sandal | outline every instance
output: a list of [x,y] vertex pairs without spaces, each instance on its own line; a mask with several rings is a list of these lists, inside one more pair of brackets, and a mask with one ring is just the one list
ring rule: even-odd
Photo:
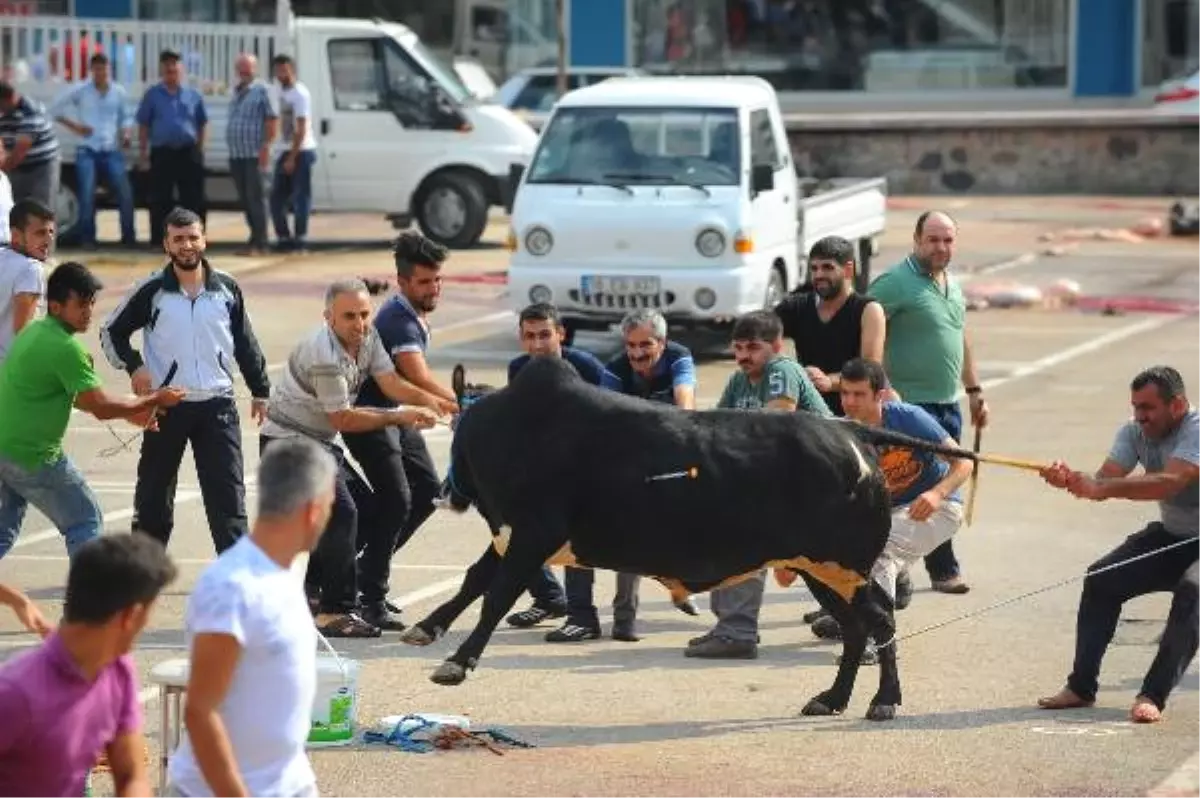
[[375,638],[381,636],[382,630],[368,623],[354,612],[330,616],[323,613],[324,618],[332,618],[325,623],[317,626],[319,633],[328,638]]

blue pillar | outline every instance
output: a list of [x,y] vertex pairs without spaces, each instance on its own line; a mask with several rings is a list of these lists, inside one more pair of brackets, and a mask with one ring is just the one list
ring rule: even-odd
[[570,66],[626,66],[627,0],[570,0],[567,19]]
[[1075,58],[1074,69],[1075,97],[1111,96],[1133,96],[1138,92],[1137,79],[1139,71],[1135,62],[1137,55],[1136,39],[1141,31],[1137,0],[1076,0]]

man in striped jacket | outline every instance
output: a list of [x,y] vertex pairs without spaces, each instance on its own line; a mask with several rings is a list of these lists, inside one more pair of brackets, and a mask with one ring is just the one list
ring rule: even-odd
[[55,207],[59,184],[60,168],[59,147],[52,123],[40,105],[21,95],[11,83],[0,81],[0,139],[8,152],[1,166],[11,182],[14,201],[32,198],[51,208]]

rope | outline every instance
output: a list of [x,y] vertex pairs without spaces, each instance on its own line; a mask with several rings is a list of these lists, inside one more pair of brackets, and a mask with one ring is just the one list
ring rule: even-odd
[[[102,423],[117,443],[111,446],[98,450],[97,456],[102,459],[108,459],[125,452],[132,452],[135,443],[139,441],[144,431],[140,431],[127,437],[117,432],[112,423],[107,421]],[[237,391],[233,392],[197,389],[187,389],[186,395],[189,400],[203,401],[215,398],[230,398],[236,401],[252,402],[256,399],[248,393]]]
[[1059,581],[959,615],[940,622],[923,627],[899,637],[894,636],[887,643],[876,645],[877,649],[892,645],[899,640],[904,640],[978,616],[999,608],[1072,583],[1096,575],[1119,568],[1184,545],[1194,544],[1200,541],[1200,537],[1192,537],[1089,571]]

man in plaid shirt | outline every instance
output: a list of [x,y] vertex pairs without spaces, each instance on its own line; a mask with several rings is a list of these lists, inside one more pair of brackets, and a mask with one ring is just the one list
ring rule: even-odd
[[239,251],[240,255],[261,255],[267,251],[267,218],[264,185],[270,159],[270,149],[278,127],[278,111],[275,100],[266,83],[257,78],[257,60],[253,54],[242,53],[234,65],[239,80],[231,99],[227,131],[230,165],[238,197],[250,228],[249,246]]

